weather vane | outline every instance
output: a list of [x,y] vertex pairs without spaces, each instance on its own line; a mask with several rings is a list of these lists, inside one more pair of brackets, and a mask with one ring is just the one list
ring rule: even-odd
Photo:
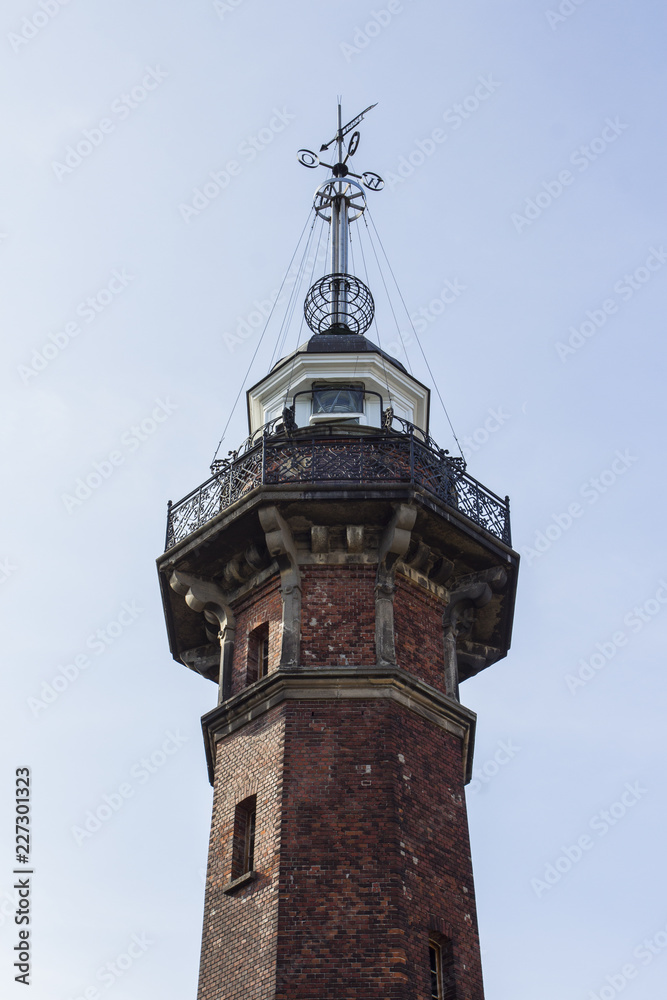
[[354,131],[349,142],[345,157],[343,160],[343,138],[360,123],[368,112],[378,104],[371,105],[344,126],[341,123],[342,108],[339,102],[338,107],[338,128],[335,137],[320,147],[319,153],[327,151],[332,144],[337,143],[337,162],[333,165],[327,164],[320,160],[319,156],[310,150],[304,149],[299,150],[297,156],[300,163],[309,168],[315,168],[320,165],[330,169],[335,177],[351,176],[361,181],[369,190],[381,190],[384,186],[384,181],[379,175],[372,172],[366,172],[360,175],[350,172],[347,166],[347,162],[357,151],[360,139],[360,131]]
[[[375,104],[371,105],[344,126],[342,124],[342,107],[338,102],[338,127],[334,138],[321,146],[319,152],[324,152],[335,144],[336,162],[332,164],[324,163],[316,153],[307,149],[299,150],[297,156],[301,164],[312,169],[321,165],[331,171],[333,175],[316,189],[313,205],[316,214],[331,224],[331,246],[330,273],[313,285],[308,294],[305,305],[306,320],[314,332],[344,332],[364,333],[371,324],[374,313],[374,306],[370,289],[348,272],[349,223],[361,217],[366,208],[366,196],[363,188],[378,191],[384,187],[384,180],[377,174],[368,171],[362,174],[351,173],[347,164],[359,147],[360,131],[353,131]],[[344,153],[343,140],[351,132],[351,137]]]

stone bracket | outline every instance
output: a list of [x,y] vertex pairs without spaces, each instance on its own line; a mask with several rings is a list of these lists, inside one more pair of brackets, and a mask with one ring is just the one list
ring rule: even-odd
[[395,576],[398,560],[407,554],[417,513],[416,508],[405,504],[399,504],[394,509],[394,514],[383,532],[378,549],[378,564],[375,588],[375,638],[377,662],[381,665],[396,664],[396,657],[393,606],[395,590]]
[[[501,567],[494,567],[477,573],[458,578],[455,582],[454,588],[448,593],[446,610],[443,615],[445,678],[446,692],[452,697],[459,701],[459,667],[457,649],[457,638],[461,633],[469,631],[473,623],[475,610],[488,604],[495,591],[501,591],[507,581],[507,572]],[[480,647],[470,642],[471,649],[466,649],[463,653],[471,675],[480,671],[488,661],[485,654],[487,647]]]
[[280,666],[286,666],[299,663],[300,647],[301,594],[301,576],[295,544],[290,528],[275,506],[259,509],[259,517],[269,553],[277,562],[281,578],[281,594],[283,607],[282,636]]
[[487,583],[493,592],[501,592],[504,588],[507,582],[507,572],[502,566],[496,566],[479,572],[459,577],[455,581],[455,589],[459,589],[471,585],[479,583]]
[[463,639],[458,641],[457,648],[457,661],[459,666],[465,667],[465,678],[474,676],[491,663],[495,662],[501,657],[501,651],[497,648]]
[[217,637],[220,643],[219,696],[219,704],[231,696],[231,676],[236,624],[234,615],[228,603],[225,593],[213,582],[174,569],[170,578],[170,585],[173,590],[184,597],[187,605],[193,610],[204,615],[207,621],[218,625]]
[[267,566],[267,554],[253,543],[240,555],[228,561],[224,569],[222,576],[225,582],[232,590],[245,583]]
[[329,545],[329,530],[328,526],[314,525],[311,528],[311,548],[313,553],[327,553]]
[[346,537],[347,549],[349,553],[357,554],[364,551],[364,525],[346,525]]
[[188,667],[202,676],[218,684],[220,668],[220,654],[219,643],[189,648],[180,652],[180,659]]

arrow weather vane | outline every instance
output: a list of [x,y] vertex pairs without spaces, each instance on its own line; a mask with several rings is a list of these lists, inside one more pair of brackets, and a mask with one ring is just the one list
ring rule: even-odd
[[359,114],[343,127],[341,123],[342,108],[339,102],[338,107],[338,129],[333,139],[321,146],[319,152],[326,152],[335,142],[337,146],[337,162],[333,164],[323,163],[317,154],[310,150],[304,149],[299,150],[297,156],[300,163],[309,168],[315,168],[320,165],[332,171],[334,177],[340,177],[349,176],[361,181],[364,186],[371,190],[381,190],[384,186],[384,180],[378,175],[371,172],[366,172],[360,175],[351,172],[347,166],[348,161],[356,152],[359,144],[360,136],[359,131],[354,131],[349,142],[345,156],[343,158],[343,138],[362,121],[367,113],[374,108],[376,104],[371,105]]

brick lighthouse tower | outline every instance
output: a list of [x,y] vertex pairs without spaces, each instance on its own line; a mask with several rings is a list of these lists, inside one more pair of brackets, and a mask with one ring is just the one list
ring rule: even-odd
[[[304,312],[313,336],[248,391],[249,439],[230,460],[214,464],[212,477],[169,509],[166,552],[157,560],[172,656],[218,686],[217,704],[202,720],[210,780],[214,788],[198,1000],[484,1000],[464,788],[471,775],[476,716],[459,701],[459,683],[506,655],[510,641],[518,557],[511,547],[508,504],[467,474],[464,462],[439,449],[429,434],[430,391],[366,336],[375,314],[371,292],[348,268],[349,225],[366,210],[366,190],[383,186],[378,175],[351,173],[361,115],[342,127],[339,107],[338,128],[331,149],[328,179],[315,192],[314,211],[330,224],[331,266],[307,293]],[[302,149],[301,163],[316,168],[319,156]]]

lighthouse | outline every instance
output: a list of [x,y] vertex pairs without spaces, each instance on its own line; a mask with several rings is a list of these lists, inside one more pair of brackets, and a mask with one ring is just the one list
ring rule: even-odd
[[213,799],[197,1000],[484,1000],[464,788],[472,773],[476,715],[460,701],[460,684],[505,657],[510,644],[518,558],[511,545],[509,503],[470,476],[464,461],[439,447],[430,434],[430,389],[380,348],[371,333],[375,318],[374,294],[350,268],[350,234],[383,184],[379,175],[353,170],[364,112],[344,125],[339,105],[335,136],[318,151],[300,150],[301,164],[327,173],[314,195],[313,211],[330,229],[326,273],[308,289],[302,309],[311,335],[248,390],[248,438],[228,459],[214,463],[211,477],[168,509],[166,549],[157,562],[170,648],[174,659],[212,683],[212,708],[201,721]]

